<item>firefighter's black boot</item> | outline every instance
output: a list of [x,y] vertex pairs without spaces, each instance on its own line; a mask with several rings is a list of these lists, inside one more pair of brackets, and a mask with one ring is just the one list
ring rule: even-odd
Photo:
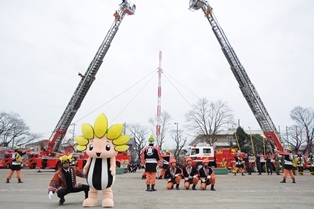
[[7,177],[6,183],[10,183],[9,179]]
[[295,180],[295,178],[293,178],[293,182],[291,183],[296,183]]
[[18,183],[23,183],[20,178],[19,180],[18,178]]
[[153,187],[156,185],[152,185],[151,190],[152,191],[158,191]]
[[180,190],[179,185],[180,184],[176,184],[176,190]]
[[149,192],[153,190],[150,190],[150,186],[151,185],[147,184],[147,187],[146,191]]
[[196,185],[193,185],[192,188],[192,190],[196,190],[196,187],[195,189]]
[[65,198],[63,197],[61,197],[59,201],[59,205],[63,205],[65,201]]
[[286,179],[284,179],[279,183],[286,183]]
[[214,186],[215,185],[211,185],[211,190],[214,191],[215,191]]
[[146,179],[146,176],[144,175],[142,175],[142,179]]

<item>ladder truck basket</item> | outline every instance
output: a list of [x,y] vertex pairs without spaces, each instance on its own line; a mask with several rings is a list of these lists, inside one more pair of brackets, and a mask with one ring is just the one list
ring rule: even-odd
[[125,7],[124,12],[129,15],[134,15],[136,9],[136,5],[135,4],[131,2],[126,0],[124,4],[125,4]]
[[198,10],[202,8],[207,5],[207,1],[205,0],[190,0],[189,5],[189,9],[193,11]]

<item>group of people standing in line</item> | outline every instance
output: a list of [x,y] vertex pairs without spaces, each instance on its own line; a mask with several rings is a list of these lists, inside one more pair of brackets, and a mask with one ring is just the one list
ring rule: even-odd
[[[303,175],[305,163],[305,160],[301,153],[296,154],[298,155],[293,155],[292,151],[292,147],[287,147],[285,152],[277,151],[277,149],[273,157],[269,152],[266,156],[260,155],[256,155],[255,161],[256,163],[258,175],[262,175],[262,168],[261,157],[263,156],[265,160],[266,172],[268,175],[272,175],[273,169],[272,158],[275,162],[275,166],[274,166],[276,174],[280,176],[280,167],[282,167],[283,177],[282,183],[286,183],[286,179],[289,174],[292,179],[292,183],[296,183],[295,179],[296,171],[297,169],[299,175]],[[235,156],[235,165],[233,171],[235,176],[239,172],[244,176],[244,167],[249,175],[251,175],[251,171],[248,154],[243,154],[239,151]],[[311,152],[307,159],[308,165],[311,175],[314,175],[314,158]]]
[[167,180],[166,187],[169,190],[174,189],[180,190],[180,183],[183,178],[184,182],[184,188],[188,190],[192,184],[192,190],[196,190],[196,186],[200,180],[200,190],[206,190],[207,186],[211,184],[211,190],[215,191],[214,184],[215,186],[215,174],[213,169],[209,165],[208,159],[204,159],[202,162],[202,167],[198,170],[192,166],[192,158],[187,158],[184,167],[178,167],[176,159],[171,159],[169,162],[164,160],[161,156],[161,153],[158,147],[154,146],[154,139],[152,135],[148,140],[149,145],[142,150],[141,159],[145,166],[145,170],[143,176],[145,176],[146,182],[146,191],[157,191],[155,187],[156,183],[157,165],[158,167],[163,159],[162,171],[159,178],[163,178]]

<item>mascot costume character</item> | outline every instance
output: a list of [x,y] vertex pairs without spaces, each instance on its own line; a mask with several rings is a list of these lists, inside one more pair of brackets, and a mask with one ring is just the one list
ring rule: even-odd
[[76,142],[78,143],[77,150],[82,151],[86,151],[86,153],[89,157],[83,169],[83,171],[87,178],[87,182],[90,187],[88,198],[83,201],[83,207],[92,207],[97,206],[98,189],[102,191],[102,207],[110,208],[114,206],[113,196],[111,188],[115,180],[116,168],[116,153],[126,151],[129,147],[126,143],[130,140],[130,136],[122,135],[123,128],[123,124],[115,124],[108,128],[108,121],[105,114],[100,114],[95,121],[94,127],[88,124],[82,124],[82,136],[76,137]]

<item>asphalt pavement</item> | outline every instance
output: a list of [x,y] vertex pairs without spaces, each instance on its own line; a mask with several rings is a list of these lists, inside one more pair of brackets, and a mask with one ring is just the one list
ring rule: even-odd
[[[157,180],[156,188],[157,192],[146,192],[145,180],[141,179],[142,170],[135,173],[125,173],[116,176],[116,181],[112,188],[113,192],[115,205],[114,208],[119,209],[167,209],[178,208],[182,209],[199,208],[245,209],[257,208],[264,209],[306,209],[313,208],[314,202],[314,176],[310,175],[307,170],[303,176],[296,175],[296,184],[293,184],[289,176],[286,183],[279,183],[282,179],[282,175],[268,175],[264,173],[260,175],[255,174],[242,176],[238,174],[235,176],[230,173],[226,175],[216,175],[216,191],[205,190],[201,191],[198,184],[196,191],[183,189],[183,180],[180,186],[180,190],[166,190],[166,180]],[[84,197],[84,192],[78,193],[70,194],[65,197],[66,201],[63,206],[58,205],[59,198],[55,195],[49,201],[47,190],[49,182],[53,174],[54,170],[43,170],[39,174],[36,170],[22,169],[22,181],[25,183],[17,183],[15,173],[10,183],[5,183],[8,169],[0,169],[0,209],[21,209],[76,208],[83,208],[82,204]],[[99,204],[96,208],[101,208],[101,195],[99,192]],[[85,179],[78,178],[79,182],[85,183]]]

